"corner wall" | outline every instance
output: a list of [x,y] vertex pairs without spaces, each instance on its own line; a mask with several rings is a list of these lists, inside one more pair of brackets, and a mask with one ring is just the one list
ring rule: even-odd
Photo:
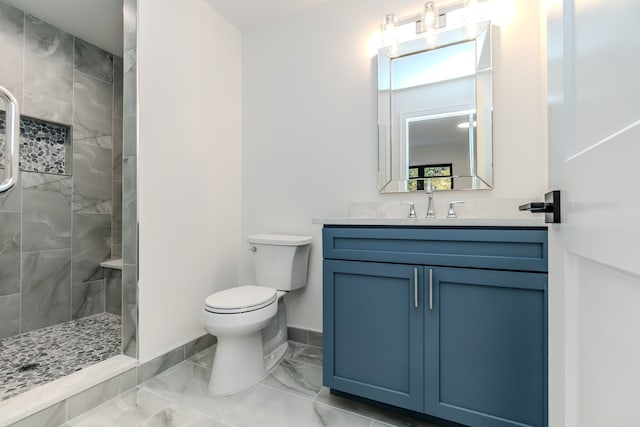
[[[287,296],[289,325],[318,331],[322,329],[322,265],[321,226],[310,224],[313,217],[348,216],[350,202],[386,202],[415,201],[420,215],[424,215],[425,197],[420,193],[379,195],[377,191],[377,136],[376,59],[370,52],[371,39],[375,36],[382,18],[389,12],[404,16],[419,10],[424,3],[416,1],[364,0],[332,1],[269,27],[244,34],[242,198],[242,245],[247,234],[266,232],[308,234],[315,238],[312,248],[308,287]],[[494,190],[437,193],[438,211],[444,213],[447,200],[460,199],[468,202],[459,212],[471,216],[471,200],[491,206],[500,199],[517,212],[518,200],[540,199],[546,190],[546,142],[541,63],[540,2],[529,0],[503,0],[498,2],[506,17],[494,42]],[[254,275],[249,252],[241,250],[242,262],[240,277],[243,283],[253,283]]]
[[139,146],[138,167],[139,271],[139,360],[145,362],[203,334],[200,318],[205,296],[236,284],[239,258],[241,169],[241,34],[203,0],[187,0],[179,2],[160,2],[152,0],[139,0],[138,54],[139,64]]

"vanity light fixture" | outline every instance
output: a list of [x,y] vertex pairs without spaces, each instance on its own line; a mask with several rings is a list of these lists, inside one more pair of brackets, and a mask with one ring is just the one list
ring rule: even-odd
[[381,25],[382,47],[389,47],[393,51],[397,51],[398,40],[396,32],[396,28],[398,24],[398,21],[395,14],[391,13],[386,15]]
[[464,0],[465,13],[465,17],[463,21],[467,34],[473,34],[477,33],[478,28],[478,24],[484,21],[484,15],[481,6],[479,5],[480,1],[478,0]]
[[392,51],[397,50],[397,46],[400,41],[399,28],[409,24],[415,25],[415,35],[422,34],[428,46],[435,46],[437,43],[438,30],[446,27],[447,13],[460,9],[465,9],[463,23],[468,33],[473,34],[479,23],[484,20],[483,8],[481,3],[489,3],[489,0],[456,0],[452,2],[445,2],[444,6],[438,7],[436,0],[426,1],[422,12],[399,18],[393,13],[387,14],[381,24],[382,47],[390,47]]

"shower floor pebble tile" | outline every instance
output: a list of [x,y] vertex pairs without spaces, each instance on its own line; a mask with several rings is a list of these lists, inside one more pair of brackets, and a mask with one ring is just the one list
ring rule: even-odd
[[0,401],[6,400],[35,387],[52,381],[121,353],[121,345],[122,325],[120,316],[106,313],[67,322],[0,340]]
[[206,349],[187,360],[144,382],[137,387],[67,422],[63,427],[96,427],[109,426],[132,427],[284,427],[290,426],[295,427],[438,427],[437,425],[329,394],[328,388],[321,386],[321,369],[322,353],[320,348],[290,342],[289,350],[281,364],[261,382],[247,390],[230,396],[212,397],[208,395],[207,387],[216,346]]

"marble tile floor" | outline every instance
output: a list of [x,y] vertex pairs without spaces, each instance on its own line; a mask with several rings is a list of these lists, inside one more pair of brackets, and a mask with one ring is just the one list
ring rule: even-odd
[[211,398],[206,393],[215,346],[209,348],[132,389],[65,423],[63,427],[139,426],[204,427],[250,427],[324,426],[373,427],[391,426],[416,427],[439,427],[433,424],[332,395],[322,384],[322,353],[321,348],[290,342],[290,348],[281,364],[259,384],[243,392],[231,396]]
[[106,313],[75,320],[17,335],[0,340],[0,402],[38,386],[52,381],[121,353],[122,317]]

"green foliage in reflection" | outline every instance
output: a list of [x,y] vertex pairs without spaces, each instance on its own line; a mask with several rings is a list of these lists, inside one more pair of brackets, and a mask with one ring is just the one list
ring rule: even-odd
[[[453,179],[444,177],[452,177],[452,164],[445,164],[443,165],[424,165],[414,166],[409,168],[409,181],[407,187],[408,191],[420,190],[424,190],[424,182],[432,181],[435,190],[451,190],[453,187]],[[425,178],[424,180],[420,178]]]

